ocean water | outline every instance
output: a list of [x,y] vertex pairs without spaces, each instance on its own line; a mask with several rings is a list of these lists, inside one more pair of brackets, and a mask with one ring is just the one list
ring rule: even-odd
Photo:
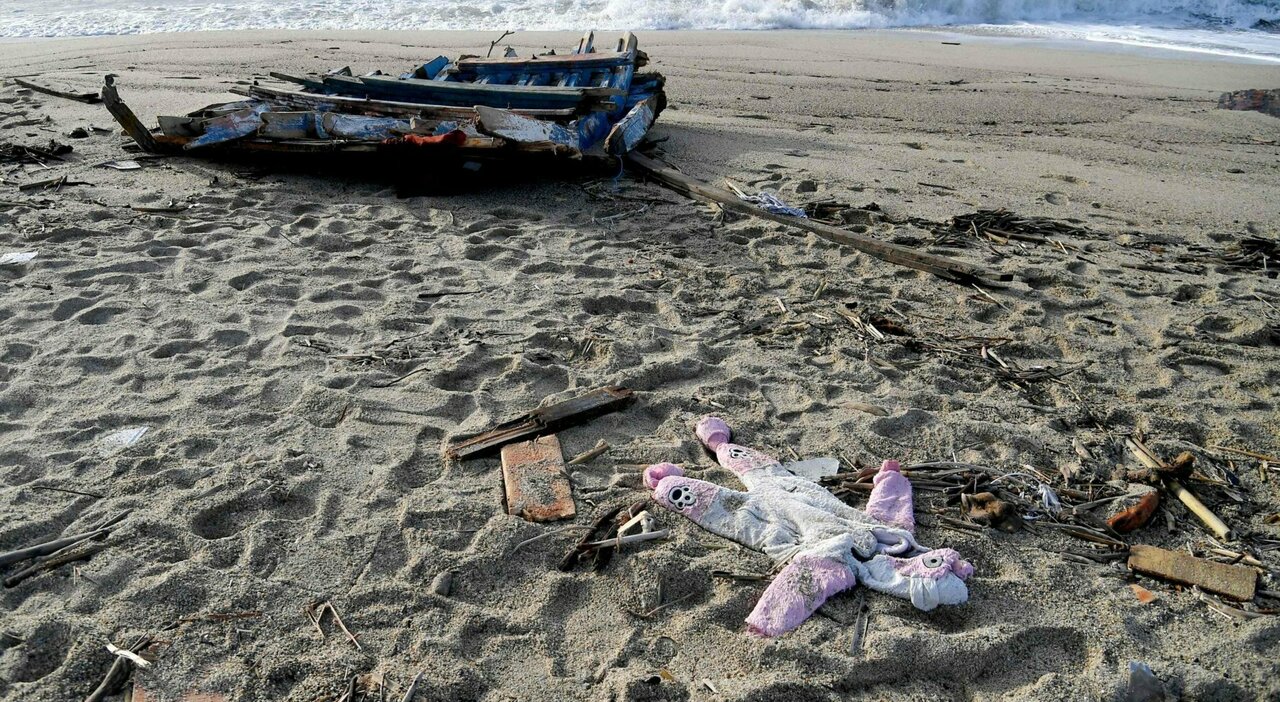
[[1011,35],[1100,41],[1280,62],[1280,0],[491,0],[478,2],[459,0],[0,0],[0,37],[62,36],[275,28],[296,29],[473,29],[481,30],[688,29],[837,29],[914,27],[950,27]]

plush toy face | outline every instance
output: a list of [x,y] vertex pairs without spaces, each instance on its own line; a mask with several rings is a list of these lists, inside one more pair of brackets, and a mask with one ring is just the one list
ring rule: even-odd
[[972,574],[974,568],[953,549],[937,549],[909,558],[899,558],[880,554],[866,562],[866,584],[873,589],[909,599],[915,607],[928,612],[940,605],[956,605],[967,601],[968,593],[964,580]]
[[694,520],[698,520],[709,510],[716,500],[718,490],[715,486],[705,482],[680,476],[667,476],[659,481],[654,492],[654,499],[662,506],[672,511],[681,513]]

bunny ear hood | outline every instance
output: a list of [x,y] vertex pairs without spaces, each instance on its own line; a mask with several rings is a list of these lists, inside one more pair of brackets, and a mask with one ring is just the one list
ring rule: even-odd
[[923,611],[930,611],[940,605],[957,605],[968,601],[968,590],[964,581],[972,572],[972,566],[951,549],[939,549],[906,559],[880,555],[856,565],[861,581],[871,589],[911,601],[914,606]]

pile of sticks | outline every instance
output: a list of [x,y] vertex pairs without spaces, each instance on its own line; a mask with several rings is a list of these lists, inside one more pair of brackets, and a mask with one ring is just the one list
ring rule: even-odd
[[1260,271],[1269,277],[1280,275],[1280,241],[1257,236],[1247,236],[1220,252],[1204,255],[1188,255],[1181,258],[1182,262],[1201,262],[1214,263],[1235,268]]
[[1059,381],[1066,376],[1083,368],[1086,364],[1061,366],[1051,365],[1024,366],[997,353],[996,349],[1013,341],[1007,338],[958,336],[934,331],[917,332],[905,325],[911,321],[895,308],[891,308],[902,321],[895,320],[875,312],[858,312],[840,306],[836,312],[846,320],[860,338],[868,344],[894,341],[915,352],[938,354],[949,363],[994,374],[997,379],[1024,390],[1029,390],[1032,384],[1047,381]]
[[49,539],[5,553],[0,554],[0,567],[30,561],[28,565],[3,579],[4,587],[11,588],[30,578],[68,564],[85,560],[106,549],[110,544],[102,542],[110,533],[110,529],[129,515],[128,510],[101,523],[87,531],[68,536]]
[[0,142],[0,163],[26,163],[44,166],[46,161],[55,160],[60,162],[62,156],[73,151],[71,146],[54,141],[50,141],[47,147],[30,146],[20,145],[9,142]]
[[1048,218],[1018,215],[1003,209],[991,210],[979,210],[970,214],[958,215],[945,223],[933,227],[936,238],[933,245],[956,244],[968,238],[991,241],[1003,244],[1012,240],[1043,244],[1063,245],[1058,240],[1064,237],[1089,239],[1100,238],[1095,232],[1064,222]]

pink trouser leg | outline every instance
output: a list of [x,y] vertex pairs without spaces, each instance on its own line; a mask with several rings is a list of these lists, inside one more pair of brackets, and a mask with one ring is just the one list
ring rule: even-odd
[[856,578],[846,564],[835,559],[799,554],[776,576],[746,620],[750,632],[758,636],[775,637],[793,629],[803,622],[831,596],[856,585]]

